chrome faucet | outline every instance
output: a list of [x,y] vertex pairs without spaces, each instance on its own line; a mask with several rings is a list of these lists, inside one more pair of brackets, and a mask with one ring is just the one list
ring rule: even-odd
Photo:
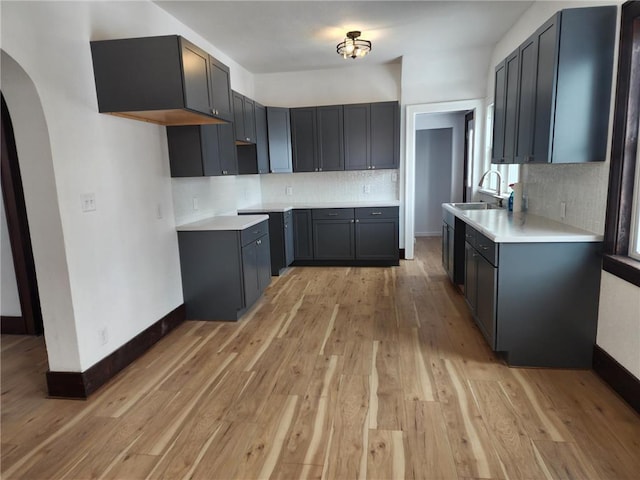
[[482,176],[478,185],[480,187],[482,187],[483,182],[486,176],[490,174],[490,173],[494,173],[498,175],[497,195],[500,196],[502,192],[502,177],[501,173],[497,170],[487,170]]

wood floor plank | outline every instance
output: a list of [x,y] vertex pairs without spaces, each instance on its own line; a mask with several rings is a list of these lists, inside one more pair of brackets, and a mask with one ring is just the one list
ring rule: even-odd
[[544,369],[510,369],[491,351],[473,321],[459,288],[451,284],[441,266],[440,238],[420,238],[416,244],[416,259],[392,268],[291,267],[274,279],[258,303],[238,322],[185,321],[84,402],[46,398],[47,357],[43,337],[0,336],[1,425],[0,476],[4,479],[183,479],[272,478],[276,479],[421,478],[450,480],[551,478],[637,480],[640,469],[640,417],[591,371]]

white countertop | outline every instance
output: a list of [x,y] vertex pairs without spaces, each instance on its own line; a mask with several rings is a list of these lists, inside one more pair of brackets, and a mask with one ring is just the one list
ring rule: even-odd
[[516,213],[509,212],[504,209],[474,210],[462,210],[445,203],[443,207],[468,224],[495,242],[504,243],[596,242],[603,242],[603,236],[543,217],[524,212]]
[[390,207],[399,206],[400,203],[397,199],[392,201],[358,201],[336,202],[301,202],[279,203],[266,203],[254,205],[247,207],[238,209],[239,214],[240,213],[283,212],[294,209],[307,209],[330,208],[343,208]]
[[186,224],[180,225],[176,227],[176,231],[210,231],[235,230],[239,231],[244,230],[265,220],[269,219],[268,215],[230,215],[228,216],[217,216]]

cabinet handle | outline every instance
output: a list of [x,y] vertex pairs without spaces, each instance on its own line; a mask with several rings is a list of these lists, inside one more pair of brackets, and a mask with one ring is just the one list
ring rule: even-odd
[[317,172],[318,170],[318,168],[314,168],[316,169],[313,171]]
[[376,168],[374,164],[373,166],[372,164],[371,169],[375,169]]
[[260,232],[260,230],[255,230],[257,231],[253,231],[254,236],[255,234],[259,234]]
[[382,215],[382,212],[371,212],[371,215]]
[[322,167],[321,167],[317,170],[322,171]]
[[533,162],[535,157],[532,155],[529,155],[525,156],[526,163],[527,162]]
[[367,165],[367,169],[371,169],[371,168],[370,164],[368,167]]
[[261,240],[257,240],[256,243],[259,245],[262,243]]
[[326,215],[331,216],[338,216],[338,213],[329,213]]
[[356,218],[355,223],[359,223],[359,219],[357,219]]
[[354,223],[354,220],[352,219],[351,218],[350,223]]
[[224,175],[226,175],[228,172],[225,170],[223,170],[222,173]]
[[469,234],[465,234],[465,238],[472,238],[473,236]]
[[487,246],[480,245],[480,248],[484,251],[489,250],[489,247]]

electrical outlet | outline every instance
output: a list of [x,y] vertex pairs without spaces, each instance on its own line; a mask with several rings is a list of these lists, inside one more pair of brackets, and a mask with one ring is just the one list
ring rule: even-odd
[[371,185],[369,184],[367,184],[363,186],[363,193],[367,194],[371,193]]
[[293,192],[293,190],[291,186],[286,186],[285,193],[286,191],[286,195],[291,196]]
[[196,197],[194,196],[192,200],[193,200],[193,210],[198,210],[199,208],[199,206],[198,197]]
[[156,208],[156,218],[158,219],[162,219],[163,217],[162,205],[161,203],[157,203]]
[[398,178],[398,176],[397,172],[393,172],[391,176],[392,183],[393,182],[397,182]]
[[566,202],[561,202],[560,205],[560,218],[563,219],[566,217]]
[[81,204],[82,212],[88,212],[96,210],[96,204],[95,193],[86,193],[81,195]]
[[108,342],[108,331],[107,327],[104,327],[98,332],[99,336],[99,340],[101,345],[106,345]]

